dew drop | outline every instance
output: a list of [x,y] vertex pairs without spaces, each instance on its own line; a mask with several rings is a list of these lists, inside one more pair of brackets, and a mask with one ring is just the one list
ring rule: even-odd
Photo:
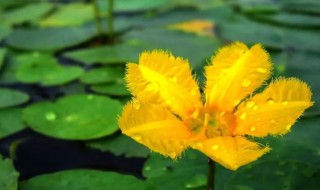
[[242,85],[242,87],[248,87],[251,83],[252,82],[248,79],[244,79],[246,80],[243,80]]
[[203,146],[203,143],[199,142],[195,144],[197,145],[196,146],[200,148],[204,147]]
[[147,90],[155,93],[159,91],[159,84],[156,82],[149,82],[151,83],[147,84],[146,89]]
[[139,110],[141,106],[140,102],[138,100],[134,100],[133,103],[133,107],[135,110]]
[[174,158],[178,155],[174,152],[170,152],[169,155],[171,158]]
[[198,189],[202,187],[205,187],[207,183],[207,176],[203,174],[197,174],[195,175],[189,180],[185,183],[185,188],[192,189]]
[[143,138],[139,135],[135,135],[134,137],[133,135],[133,139],[136,139],[134,140],[139,141]]
[[250,127],[250,131],[252,132],[256,130],[256,127]]
[[287,101],[283,101],[282,104],[283,105],[288,105],[288,102]]
[[273,104],[274,102],[275,101],[271,98],[270,97],[267,101],[268,104]]
[[249,101],[251,100],[247,101],[245,105],[247,107],[245,108],[249,108],[248,109],[253,107],[255,104],[255,102],[253,101]]
[[178,81],[177,77],[172,77],[168,80],[174,83],[177,83]]
[[256,67],[256,71],[260,73],[266,73],[267,71],[267,69],[262,67],[258,67],[257,69]]
[[244,120],[247,116],[246,112],[244,112],[240,115],[240,119]]
[[286,124],[286,130],[290,130],[291,126],[289,123],[287,126]]
[[92,95],[88,95],[87,98],[89,100],[91,100],[95,97]]
[[143,169],[146,171],[150,171],[151,169],[151,167],[149,166],[147,166]]
[[45,118],[50,121],[54,121],[56,118],[56,114],[53,112],[49,112],[45,114]]
[[216,150],[220,147],[217,145],[213,145],[212,148],[214,150]]

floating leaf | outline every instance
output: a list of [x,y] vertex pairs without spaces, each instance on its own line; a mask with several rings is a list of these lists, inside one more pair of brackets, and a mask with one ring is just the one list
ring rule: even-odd
[[0,88],[0,108],[3,108],[12,106],[21,104],[29,100],[29,95],[24,93],[20,91],[15,90],[6,88]]
[[9,56],[8,57],[7,63],[0,74],[0,83],[3,84],[10,84],[18,82],[16,75],[18,69],[20,65],[13,57]]
[[0,155],[0,189],[3,190],[17,190],[18,188],[18,178],[19,174],[15,169],[13,164],[11,160],[2,158],[2,155]]
[[83,72],[82,68],[75,66],[62,66],[58,64],[55,58],[50,55],[42,54],[28,54],[17,57],[16,61],[19,62],[19,67],[17,71],[17,79],[22,82],[27,83],[39,83],[44,86],[49,86],[63,84],[71,81],[76,79],[81,76]]
[[67,96],[60,99],[55,103],[47,102],[41,102],[27,107],[23,112],[23,118],[31,128],[40,133],[50,136],[58,138],[76,140],[84,140],[97,138],[111,134],[118,130],[117,117],[120,114],[122,107],[121,103],[116,100],[111,99],[107,97],[95,95],[70,95],[72,96]]
[[87,72],[83,75],[82,75],[80,79],[81,81],[82,82],[86,84],[95,84],[111,82],[121,81],[123,80],[125,71],[124,68],[120,67],[100,67],[102,68],[98,68],[92,69]]
[[[145,0],[129,0],[131,1],[123,0],[118,0],[114,2],[114,11],[117,12],[127,12],[125,13],[131,12],[144,11],[158,8],[165,5],[170,1],[168,0],[159,0],[155,1]],[[107,2],[107,1],[102,0],[98,0],[99,4],[100,10],[107,10],[108,5]]]
[[65,189],[76,190],[85,189],[104,190],[107,188],[112,187],[112,190],[127,190],[128,188],[131,190],[154,190],[154,188],[149,184],[132,176],[128,175],[119,174],[112,172],[106,172],[94,170],[85,170],[71,170],[65,171],[49,174],[42,175],[32,178],[21,183],[21,190],[33,190],[37,189],[46,190],[60,190]]
[[92,91],[104,94],[116,96],[128,96],[132,94],[128,91],[128,90],[124,83],[123,84],[123,80],[122,82],[110,83],[102,84],[98,84],[90,86],[90,88]]
[[298,14],[290,13],[280,13],[276,14],[271,14],[273,15],[266,14],[262,14],[254,15],[254,17],[259,19],[273,23],[291,26],[298,26],[313,27],[320,26],[320,21],[319,17],[315,16]]
[[6,37],[10,34],[12,30],[10,26],[2,21],[0,21],[0,40],[1,40]]
[[67,4],[61,4],[58,8],[58,10],[49,16],[44,19],[40,21],[39,25],[43,27],[48,27],[75,26],[80,26],[94,19],[94,14],[93,5],[88,3],[71,3]]
[[4,109],[0,109],[0,139],[10,135],[21,130],[25,128],[25,126],[22,120],[22,110],[18,108],[8,108]]
[[34,22],[39,19],[44,15],[50,11],[53,7],[53,5],[49,3],[43,2],[41,3],[34,3],[11,10],[7,11],[2,14],[2,17],[3,21],[9,24],[19,24],[25,22]]
[[15,48],[29,50],[50,51],[54,51],[69,47],[74,46],[87,41],[96,35],[96,29],[91,27],[84,28],[57,28],[35,29],[18,29],[13,32],[7,37],[7,41],[8,45]]
[[0,48],[0,71],[2,67],[3,66],[6,52],[6,49],[2,48]]
[[[188,183],[193,180],[195,175],[207,175],[207,160],[205,156],[198,152],[192,151],[187,151],[181,159],[174,161],[169,158],[165,158],[160,155],[152,155],[147,161],[144,166],[143,171],[143,176],[147,177],[147,181],[149,181],[162,190],[171,189],[180,190],[184,190],[189,188]],[[174,179],[176,180],[169,180]]]
[[79,50],[77,50],[70,52],[65,53],[64,56],[71,59],[81,62],[87,65],[91,65],[96,63],[103,64],[125,64],[125,63],[138,60],[138,56],[145,48],[144,46],[140,45],[122,44],[118,44],[120,45],[108,46],[101,47],[95,48],[91,48]]
[[[253,189],[265,190],[276,189],[283,189],[292,190],[296,189],[303,190],[317,190],[319,186],[320,177],[319,168],[314,168],[314,166],[304,163],[293,161],[287,161],[285,162],[277,160],[275,161],[267,161],[244,168],[235,173],[235,174],[227,184],[225,187],[226,190],[239,190],[239,187],[245,187]],[[266,185],[260,185],[262,184],[268,184]]]
[[123,155],[126,157],[146,157],[150,154],[150,150],[144,146],[138,143],[125,135],[119,134],[120,135],[116,135],[95,140],[90,141],[86,143],[87,146],[98,149],[102,151],[109,151],[113,153],[118,156]]

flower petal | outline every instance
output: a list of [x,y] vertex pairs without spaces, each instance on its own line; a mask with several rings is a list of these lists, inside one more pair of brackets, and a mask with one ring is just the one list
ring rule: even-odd
[[288,132],[297,119],[303,114],[304,110],[312,105],[311,98],[311,92],[307,84],[295,78],[280,78],[269,85],[263,92],[240,104],[235,114],[237,118],[237,126],[235,129],[234,134],[241,135],[246,134],[259,137],[265,136],[269,134],[276,135],[282,135]]
[[202,142],[199,142],[192,146],[194,148],[199,150],[216,162],[231,170],[235,170],[244,165],[254,161],[270,150],[271,149],[267,147],[261,148],[257,143],[250,141],[243,137],[239,136],[234,137],[229,136],[219,137],[209,139]]
[[138,100],[133,100],[127,104],[124,108],[122,115],[119,119],[119,125],[123,133],[149,148],[154,151],[173,158],[177,157],[189,144],[191,139],[190,138],[192,135],[189,129],[184,123],[179,120],[167,109],[158,105],[138,102]]
[[135,64],[131,63],[127,64],[127,73],[126,78],[129,88],[134,96],[139,97],[137,98],[154,102],[166,104],[173,112],[179,115],[183,118],[188,117],[199,110],[202,106],[200,91],[197,84],[193,78],[188,62],[179,57],[176,58],[169,53],[159,50],[157,51],[145,52],[140,55],[139,64]]
[[211,64],[205,68],[205,73],[207,80],[205,89],[206,99],[206,108],[217,109],[220,111],[227,111],[232,112],[236,106],[240,103],[240,101],[250,94],[268,78],[272,69],[268,53],[262,48],[260,44],[256,44],[249,50],[245,44],[237,42],[219,50],[216,56],[211,58]]

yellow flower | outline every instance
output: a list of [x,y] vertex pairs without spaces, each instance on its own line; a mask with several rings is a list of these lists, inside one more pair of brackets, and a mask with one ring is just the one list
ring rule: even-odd
[[179,57],[175,58],[172,54],[159,50],[141,53],[138,64],[131,63],[127,64],[127,71],[126,78],[129,88],[135,98],[125,106],[122,115],[119,119],[119,124],[122,132],[154,151],[173,158],[179,156],[186,148],[190,147],[199,150],[215,161],[232,170],[255,160],[270,150],[270,147],[262,146],[248,139],[247,137],[263,137],[269,135],[281,135],[286,134],[297,119],[306,109],[312,105],[311,98],[311,92],[307,84],[295,78],[280,78],[275,80],[261,92],[253,95],[254,91],[269,78],[272,68],[268,53],[258,44],[249,49],[244,43],[236,42],[219,50],[217,54],[211,58],[211,63],[205,68],[206,84],[204,90],[204,97],[202,97],[197,83],[192,75],[188,61]]

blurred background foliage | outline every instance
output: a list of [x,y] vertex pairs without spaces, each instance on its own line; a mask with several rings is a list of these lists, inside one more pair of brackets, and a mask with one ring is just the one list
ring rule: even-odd
[[188,59],[201,85],[203,85],[203,68],[212,54],[221,46],[233,41],[242,41],[250,45],[260,43],[270,52],[274,67],[274,77],[285,76],[297,77],[307,82],[311,87],[315,103],[294,126],[291,133],[283,137],[269,137],[260,141],[271,146],[274,150],[257,161],[232,172],[217,165],[215,181],[216,189],[235,190],[265,190],[273,189],[294,190],[317,190],[320,185],[320,145],[319,141],[320,125],[320,2],[316,0],[132,0],[115,0],[112,14],[107,0],[80,1],[60,0],[0,0],[0,154],[0,190],[31,190],[90,189],[99,190],[106,189],[120,190],[124,189],[141,190],[146,189],[165,190],[206,189],[207,161],[205,156],[195,151],[188,150],[178,160],[174,161],[153,153],[120,133],[117,124],[117,118],[121,111],[123,104],[131,97],[123,81],[125,62],[137,62],[139,53],[146,50],[157,49],[165,49]]

